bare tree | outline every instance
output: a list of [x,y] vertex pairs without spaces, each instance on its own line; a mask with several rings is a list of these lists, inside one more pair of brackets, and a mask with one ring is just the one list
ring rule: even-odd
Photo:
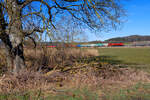
[[[5,45],[6,57],[7,55],[7,61],[8,67],[13,67],[13,72],[17,72],[22,69],[25,68],[25,62],[23,54],[23,40],[27,37],[33,38],[29,36],[36,34],[40,36],[53,28],[56,28],[56,22],[61,21],[58,17],[63,16],[67,19],[69,15],[75,18],[77,22],[81,22],[84,28],[85,27],[89,27],[93,29],[97,29],[100,30],[114,28],[119,24],[120,24],[121,18],[123,14],[122,6],[121,5],[120,0],[0,0],[0,38]],[[33,27],[28,28],[29,24],[35,26]]]
[[[64,16],[59,19],[62,20],[58,22],[55,27],[57,27],[55,28],[59,30],[52,29],[50,32],[51,36],[50,34],[51,41],[59,42],[70,43],[82,41],[85,40],[82,38],[87,37],[84,35],[86,35],[83,30],[82,26],[80,22],[76,22],[76,20],[72,17],[68,17],[66,21],[66,18]],[[47,38],[50,38],[48,36],[47,36]],[[47,40],[49,39],[47,39],[45,39]]]

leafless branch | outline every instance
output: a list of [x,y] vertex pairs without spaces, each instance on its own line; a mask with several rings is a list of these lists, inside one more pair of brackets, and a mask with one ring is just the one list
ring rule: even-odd
[[40,28],[35,28],[31,30],[29,30],[23,31],[23,32],[25,36],[26,37],[34,33],[34,32],[38,32],[43,33],[45,31],[38,29]]

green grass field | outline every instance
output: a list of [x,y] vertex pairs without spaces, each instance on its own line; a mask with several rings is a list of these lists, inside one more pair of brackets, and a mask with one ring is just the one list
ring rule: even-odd
[[121,63],[128,64],[140,64],[144,65],[146,64],[150,64],[150,48],[101,48],[99,49],[100,55],[101,56],[105,56],[115,59],[113,60],[117,60],[121,62]]
[[113,64],[118,64],[129,65],[131,68],[131,66],[135,68],[138,68],[150,71],[150,48],[99,48],[100,58],[101,56],[102,62],[107,62]]

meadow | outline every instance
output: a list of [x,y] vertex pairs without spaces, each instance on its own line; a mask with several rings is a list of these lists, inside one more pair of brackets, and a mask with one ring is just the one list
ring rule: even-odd
[[112,57],[114,59],[119,61],[124,64],[131,64],[129,65],[133,64],[142,65],[150,64],[150,48],[145,48],[139,47],[141,48],[100,48],[99,50],[100,56],[105,56]]
[[150,72],[150,47],[146,47],[142,48],[144,47],[130,48],[122,48],[116,47],[118,48],[100,48],[99,51],[100,55],[102,58],[102,62],[107,62],[112,64],[116,64],[121,66],[124,67],[131,67],[136,69],[140,69]]
[[66,48],[58,49],[53,48],[31,49],[25,49],[25,54],[27,69],[22,71],[17,74],[12,74],[6,70],[6,62],[4,54],[1,49],[0,56],[0,64],[1,68],[0,83],[0,100],[149,100],[150,98],[150,66],[150,48],[123,48],[115,47],[113,48]]

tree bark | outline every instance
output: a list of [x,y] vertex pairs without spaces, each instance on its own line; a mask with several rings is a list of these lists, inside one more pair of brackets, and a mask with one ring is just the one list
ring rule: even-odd
[[12,48],[12,51],[11,51],[14,57],[13,62],[13,67],[14,65],[13,72],[15,72],[16,73],[20,71],[20,70],[25,68],[25,60],[23,54],[23,44],[22,43],[18,44],[15,48]]
[[[1,39],[3,42],[5,47],[5,51],[7,62],[7,66],[9,69],[9,70],[14,72],[15,73],[20,72],[18,71],[25,68],[25,60],[23,54],[23,46],[22,42],[18,44],[14,43],[10,41],[9,35],[5,34],[3,34],[2,36],[1,34]],[[13,45],[11,44],[16,45],[15,47],[11,46]]]
[[12,49],[11,41],[10,43],[9,37],[6,33],[2,33],[1,35],[1,39],[4,44],[5,50],[6,59],[7,65],[9,71],[12,71],[13,67],[13,56],[11,52],[11,47]]
[[21,69],[25,68],[25,62],[23,54],[23,34],[21,30],[22,30],[21,15],[21,10],[17,4],[15,0],[7,0],[7,7],[9,19],[9,25],[7,26],[5,25],[6,21],[5,23],[3,12],[2,5],[0,5],[0,31],[1,29],[0,34],[0,38],[4,44],[5,46],[5,52],[7,61],[7,65],[9,69],[15,73],[19,72]]

